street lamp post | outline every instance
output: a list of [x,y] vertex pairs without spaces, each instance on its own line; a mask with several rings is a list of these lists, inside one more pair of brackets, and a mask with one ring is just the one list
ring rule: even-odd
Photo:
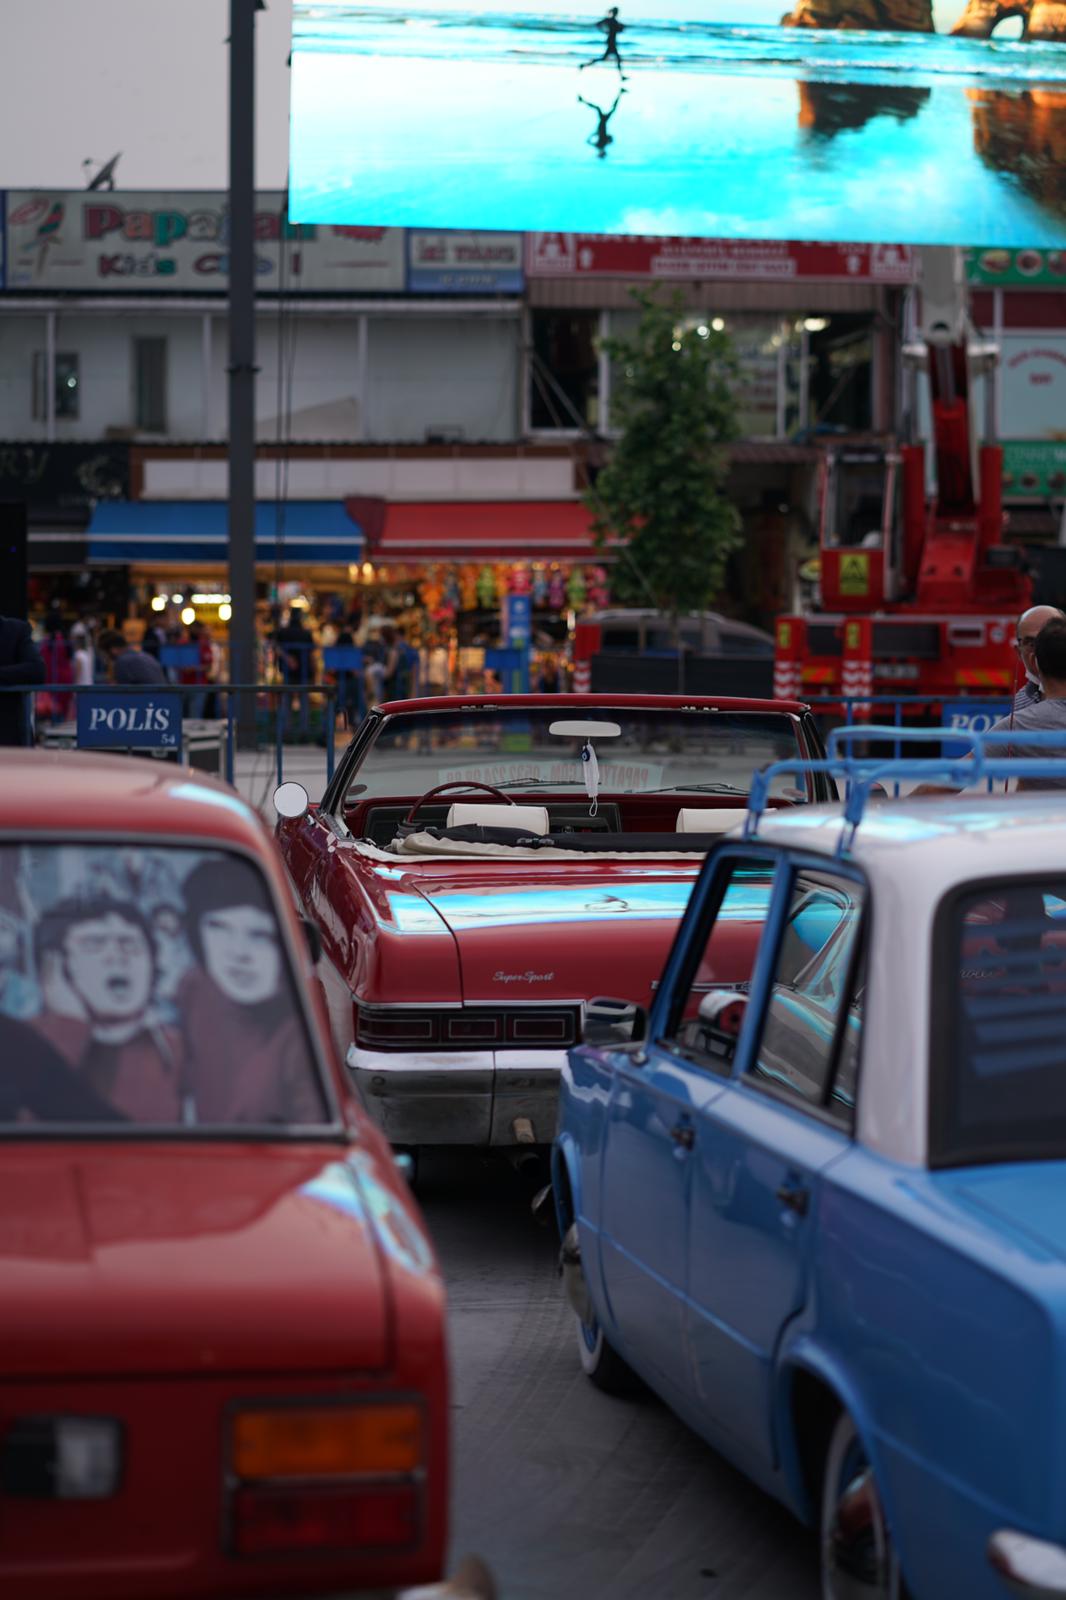
[[[255,573],[255,268],[254,239],[255,199],[255,14],[262,0],[230,0],[229,155],[229,432],[228,507],[229,588],[232,610],[229,628],[231,682],[248,684],[256,682]],[[254,697],[242,694],[238,708],[238,742],[245,747],[255,743],[255,706]]]

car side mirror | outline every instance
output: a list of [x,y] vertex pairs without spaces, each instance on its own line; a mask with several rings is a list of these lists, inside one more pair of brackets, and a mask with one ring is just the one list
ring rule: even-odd
[[322,955],[321,933],[317,923],[305,915],[301,915],[300,919],[307,945],[313,964],[317,965]]
[[274,791],[273,802],[276,814],[282,819],[296,820],[305,815],[309,807],[309,797],[303,785],[294,781],[288,781],[279,785]]
[[582,1042],[595,1048],[608,1049],[621,1047],[644,1039],[646,1033],[647,1015],[644,1007],[629,1001],[606,997],[598,997],[588,1002],[585,1011]]

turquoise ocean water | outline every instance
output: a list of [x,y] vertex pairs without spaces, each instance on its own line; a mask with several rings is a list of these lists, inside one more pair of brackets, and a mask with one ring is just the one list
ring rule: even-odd
[[967,243],[1046,246],[1066,243],[1066,46],[931,35],[815,31],[643,17],[628,21],[619,39],[620,63],[591,64],[604,48],[594,15],[335,7],[322,15],[312,6],[298,10],[294,28],[291,213],[295,220],[357,224]]

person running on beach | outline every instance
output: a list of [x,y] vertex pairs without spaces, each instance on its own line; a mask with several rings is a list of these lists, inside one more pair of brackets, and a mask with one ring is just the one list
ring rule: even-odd
[[618,46],[618,38],[625,29],[625,25],[618,21],[618,6],[612,6],[601,20],[594,26],[606,35],[606,44],[602,55],[582,64],[579,71],[591,66],[611,61],[615,64],[620,75],[622,75],[622,64]]
[[598,120],[597,131],[587,139],[586,143],[596,149],[601,160],[605,158],[609,144],[614,142],[613,136],[608,133],[608,123],[615,112],[622,96],[627,91],[620,89],[608,111],[603,111],[601,107],[578,95],[578,100],[596,113]]

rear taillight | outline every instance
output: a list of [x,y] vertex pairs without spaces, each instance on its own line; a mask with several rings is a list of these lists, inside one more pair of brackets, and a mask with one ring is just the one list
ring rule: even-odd
[[437,1010],[355,1005],[355,1040],[360,1047],[382,1051],[424,1049],[438,1051],[447,1049],[566,1047],[577,1042],[580,1036],[578,1007],[527,1006],[501,1009],[464,1007]]
[[269,1406],[239,1411],[232,1417],[230,1445],[231,1476],[230,1523],[232,1549],[240,1556],[263,1556],[284,1552],[311,1552],[411,1546],[418,1538],[421,1507],[421,1483],[426,1461],[425,1419],[420,1404],[382,1399],[358,1404]]
[[371,1487],[315,1487],[306,1485],[283,1488],[239,1488],[233,1500],[233,1542],[237,1555],[250,1557],[302,1551],[311,1553],[411,1546],[417,1538],[419,1519],[418,1491],[411,1485]]

